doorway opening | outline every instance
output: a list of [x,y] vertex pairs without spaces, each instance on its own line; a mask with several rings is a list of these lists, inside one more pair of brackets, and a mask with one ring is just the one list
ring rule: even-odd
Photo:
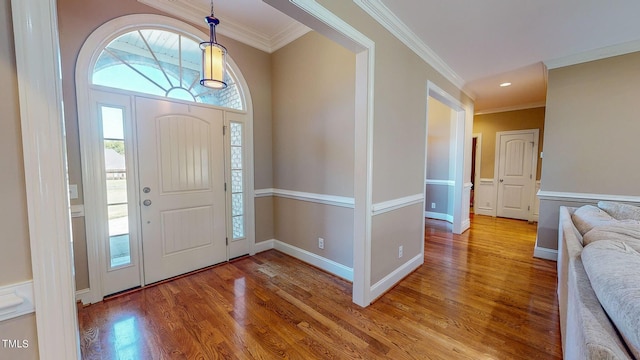
[[199,85],[200,31],[175,19],[154,15],[129,15],[106,22],[91,34],[81,49],[76,66],[76,76],[85,212],[89,290],[83,292],[82,303],[97,303],[106,295],[155,282],[253,252],[255,240],[253,192],[252,106],[247,84],[232,59],[228,59],[227,89],[215,92]]
[[[465,149],[466,111],[463,105],[457,100],[433,83],[429,81],[427,85],[427,112],[425,170],[425,215],[446,220],[452,223],[452,233],[461,234],[470,227],[469,208],[471,184],[464,184],[465,162]],[[440,212],[431,212],[431,210],[437,210],[440,203]]]

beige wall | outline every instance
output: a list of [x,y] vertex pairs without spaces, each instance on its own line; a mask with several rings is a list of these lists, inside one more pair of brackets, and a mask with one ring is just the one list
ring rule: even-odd
[[[451,147],[456,145],[451,136],[456,134],[453,126],[455,123],[457,114],[452,109],[433,97],[429,97],[428,101],[427,118],[427,150],[426,179],[431,180],[455,180],[453,177],[454,173],[452,168],[455,164],[455,160],[451,158],[453,152]],[[453,196],[449,196],[452,190],[451,186],[439,184],[426,184],[426,192],[425,211],[453,215]],[[435,204],[435,208],[432,208],[432,204]]]
[[319,34],[315,32],[311,32],[273,53],[272,65],[273,87],[273,149],[274,187],[280,189],[341,196],[353,196],[354,165],[355,61],[354,54]]
[[[0,136],[0,157],[3,170],[0,174],[0,197],[4,201],[0,211],[0,226],[2,233],[0,240],[0,286],[31,280],[32,276],[24,172],[21,136],[19,105],[14,44],[10,0],[0,0],[0,83],[4,84],[0,101],[0,113],[2,117]],[[35,315],[31,314],[0,322],[0,339],[27,340],[29,344],[28,349],[5,349],[0,343],[0,359],[37,359],[38,355]]]
[[640,129],[637,106],[640,89],[640,52],[549,71],[544,161],[542,176],[542,188],[548,191],[566,191],[601,194],[640,195],[640,170],[637,166],[638,136]]
[[[351,1],[329,0],[319,0],[318,2],[375,42],[374,108],[373,141],[373,191],[372,196],[374,204],[423,193],[424,189],[426,135],[427,82],[431,81],[463,104],[471,106],[473,102],[451,83]],[[420,253],[423,231],[422,226],[423,210],[421,206],[412,206],[397,211],[403,214],[403,221],[391,221],[399,216],[393,211],[374,216],[372,222],[372,253],[379,254],[372,262],[372,279],[385,276]],[[404,246],[404,257],[399,260],[397,256],[400,243]],[[389,233],[390,237],[380,235]]]
[[[338,196],[353,197],[354,170],[355,56],[356,55],[317,33],[311,32],[273,53],[272,61],[273,87],[273,145],[274,187],[280,189]],[[276,239],[350,267],[353,262],[353,209],[344,208],[301,201],[276,198],[274,202],[274,230]],[[318,237],[325,238],[325,250],[318,248]]]
[[[482,134],[481,162],[480,177],[494,179],[496,136],[496,132],[531,129],[540,129],[538,149],[540,154],[543,150],[543,146],[545,119],[545,107],[536,108],[496,113],[478,115],[474,116],[473,132]],[[540,180],[542,164],[542,159],[538,158],[538,165],[536,179]]]
[[[640,89],[640,52],[626,55],[550,70],[547,94],[547,111],[545,123],[545,137],[544,162],[542,168],[541,190],[545,191],[640,196],[640,170],[637,166],[638,142],[637,135],[640,131],[638,117],[637,105]],[[540,219],[538,223],[538,247],[557,250],[558,207],[562,205],[579,206],[594,200],[576,200],[571,202],[542,199],[540,203]]]
[[[63,87],[69,168],[70,184],[78,184],[79,196],[78,200],[72,200],[72,204],[83,204],[77,109],[75,87],[75,67],[78,54],[85,40],[94,30],[107,21],[124,15],[145,13],[167,15],[136,1],[120,0],[105,1],[67,0],[58,0],[59,29],[62,59]],[[271,94],[270,55],[234,40],[219,36],[218,40],[226,46],[230,56],[236,63],[247,81],[253,101],[254,129],[255,188],[272,188],[271,152]],[[86,248],[83,219],[74,219],[73,228],[76,281],[77,290],[89,287]],[[273,228],[264,221],[257,221],[256,239],[273,239]],[[264,206],[256,206],[256,218],[271,217],[271,213],[263,214]],[[206,30],[203,23],[194,24],[205,32]]]
[[[640,52],[552,70],[549,71],[545,128],[545,145],[540,190],[547,191],[640,196],[640,169],[637,165],[638,137],[640,130],[637,105],[640,94]],[[538,229],[538,246],[557,250],[557,218],[554,214],[561,203],[557,201],[542,200],[540,206],[540,219]],[[549,219],[545,213],[551,214]]]

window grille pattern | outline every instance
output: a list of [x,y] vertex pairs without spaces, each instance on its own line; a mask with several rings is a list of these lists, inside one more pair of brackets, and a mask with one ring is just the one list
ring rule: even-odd
[[243,194],[244,187],[243,178],[243,158],[242,154],[243,148],[243,123],[231,122],[230,125],[231,165],[232,186],[231,184],[232,210],[232,224],[233,240],[237,240],[245,237],[244,215],[245,209]]
[[198,42],[191,38],[165,30],[155,29],[139,29],[124,34],[109,43],[103,50],[95,64],[92,75],[92,84],[172,98],[240,110],[244,109],[242,98],[231,69],[227,69],[225,80],[229,86],[222,90],[213,90],[200,85],[201,53]]

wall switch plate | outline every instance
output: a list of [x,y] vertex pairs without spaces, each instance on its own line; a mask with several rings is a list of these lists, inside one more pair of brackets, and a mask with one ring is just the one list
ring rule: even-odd
[[324,249],[324,239],[322,238],[318,238],[318,248],[320,249]]
[[398,258],[402,258],[403,256],[403,247],[404,246],[400,245],[398,251]]
[[435,209],[436,207],[436,203],[431,203],[431,209]]

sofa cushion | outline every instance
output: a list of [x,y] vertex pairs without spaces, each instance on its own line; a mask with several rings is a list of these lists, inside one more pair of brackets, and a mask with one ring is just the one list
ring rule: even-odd
[[583,237],[583,243],[585,246],[596,241],[605,240],[615,240],[625,242],[635,250],[640,252],[640,224],[627,221],[620,221],[613,224],[602,226],[597,226],[586,233]]
[[622,203],[609,201],[601,201],[597,204],[600,209],[605,211],[609,214],[614,218],[618,220],[640,220],[640,207]]
[[596,226],[610,225],[616,221],[614,218],[605,211],[593,205],[584,205],[576,210],[572,215],[572,219],[575,226],[577,228],[581,235],[583,235]]
[[581,255],[582,262],[596,296],[633,354],[636,358],[640,358],[640,315],[640,253],[635,250],[625,243],[620,241],[603,240],[592,243],[585,247]]

